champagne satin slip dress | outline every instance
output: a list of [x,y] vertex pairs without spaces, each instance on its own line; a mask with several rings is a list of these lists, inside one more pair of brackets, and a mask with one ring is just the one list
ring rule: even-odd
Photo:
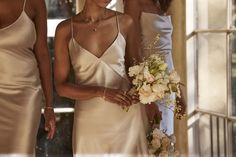
[[7,156],[14,153],[17,157],[22,156],[34,156],[36,140],[36,137],[39,125],[41,113],[42,93],[38,67],[33,50],[36,39],[36,33],[35,26],[24,10],[26,1],[24,1],[23,9],[17,20],[7,27],[0,29],[0,156]]
[[[75,157],[94,157],[109,156],[126,157],[130,156],[139,157],[137,156],[143,157],[146,152],[146,139],[144,125],[144,121],[146,117],[144,107],[140,104],[133,104],[130,108],[128,112],[123,111],[120,106],[109,102],[99,97],[98,97],[87,100],[82,100],[84,101],[77,100],[75,104],[74,122],[73,131],[73,153]],[[116,18],[118,33],[113,43],[109,46],[101,57],[97,57],[84,48],[74,39],[73,30],[73,22],[72,25],[72,38],[69,43],[69,48],[70,56],[76,78],[76,83],[81,85],[102,86],[109,88],[128,90],[129,88],[129,82],[126,75],[124,61],[126,42],[123,36],[120,32],[119,25],[119,21],[116,14]]]

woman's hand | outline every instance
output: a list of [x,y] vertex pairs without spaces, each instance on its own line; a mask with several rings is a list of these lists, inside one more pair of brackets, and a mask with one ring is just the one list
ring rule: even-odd
[[45,123],[45,129],[48,133],[47,135],[47,139],[52,139],[54,136],[56,129],[56,125],[55,116],[53,108],[49,107],[45,107],[44,113]]
[[139,102],[140,102],[139,97],[138,91],[134,88],[131,88],[128,92],[128,93],[132,98],[132,103],[135,104]]
[[132,104],[132,98],[128,93],[127,95],[127,91],[125,91],[118,89],[105,88],[104,90],[103,97],[106,100],[110,102],[115,103],[123,107],[126,106],[131,106]]

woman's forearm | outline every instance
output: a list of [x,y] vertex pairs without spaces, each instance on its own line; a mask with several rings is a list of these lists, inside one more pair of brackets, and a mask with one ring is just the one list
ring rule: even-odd
[[104,92],[105,88],[106,87],[92,86],[81,85],[77,85],[70,83],[66,82],[64,83],[56,84],[56,88],[57,92],[59,95],[60,96],[76,100],[85,100],[90,99],[96,97],[103,97]]
[[38,63],[40,75],[42,86],[46,101],[46,106],[51,106],[53,105],[52,92],[52,85],[51,72],[50,57],[48,51],[44,52],[40,52],[42,53],[37,55],[37,57]]

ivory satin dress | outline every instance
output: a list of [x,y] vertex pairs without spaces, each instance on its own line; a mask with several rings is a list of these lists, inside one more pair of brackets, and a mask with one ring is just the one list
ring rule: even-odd
[[22,12],[16,21],[7,27],[0,29],[0,156],[10,156],[10,154],[17,156],[34,156],[37,132],[39,125],[41,113],[42,93],[39,72],[37,62],[33,50],[36,39],[36,32],[34,24],[25,12],[24,7]]
[[[106,101],[102,98],[98,97],[83,101],[77,100],[75,104],[74,122],[73,131],[73,154],[77,157],[94,157],[94,156],[98,157],[102,156],[111,157],[116,156],[122,157],[135,156],[133,157],[143,156],[147,153],[146,148],[146,141],[144,123],[146,117],[144,107],[140,104],[133,104],[127,112],[121,109],[119,105]],[[120,32],[119,28],[118,19],[117,22],[118,33],[114,41],[106,50],[101,57],[97,57],[80,45],[73,36],[73,23],[72,26],[72,38],[69,43],[69,48],[70,56],[76,78],[76,84],[95,86],[103,86],[108,88],[128,90],[129,88],[129,82],[126,75],[124,61],[126,42],[123,36]]]
[[[172,37],[171,39],[173,28],[171,20],[171,16],[161,16],[157,14],[142,12],[141,17],[142,40],[143,48],[143,57],[147,57],[152,54],[157,53],[163,54],[165,56],[165,60],[168,66],[168,71],[174,70],[174,67],[172,57]],[[165,101],[159,101],[155,103],[158,105],[159,109],[162,113],[162,119],[160,125],[160,129],[167,133],[169,135],[173,134],[174,132],[174,105],[172,104],[167,104],[170,106],[166,107]],[[174,100],[175,98],[175,94],[170,95],[170,100]]]

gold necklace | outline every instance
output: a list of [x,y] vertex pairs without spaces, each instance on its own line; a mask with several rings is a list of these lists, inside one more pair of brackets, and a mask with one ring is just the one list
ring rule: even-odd
[[86,23],[90,24],[92,27],[92,31],[95,32],[97,31],[101,21],[105,19],[106,15],[106,10],[105,8],[104,13],[100,18],[96,19],[96,20],[85,16],[84,14],[83,16],[85,24]]

